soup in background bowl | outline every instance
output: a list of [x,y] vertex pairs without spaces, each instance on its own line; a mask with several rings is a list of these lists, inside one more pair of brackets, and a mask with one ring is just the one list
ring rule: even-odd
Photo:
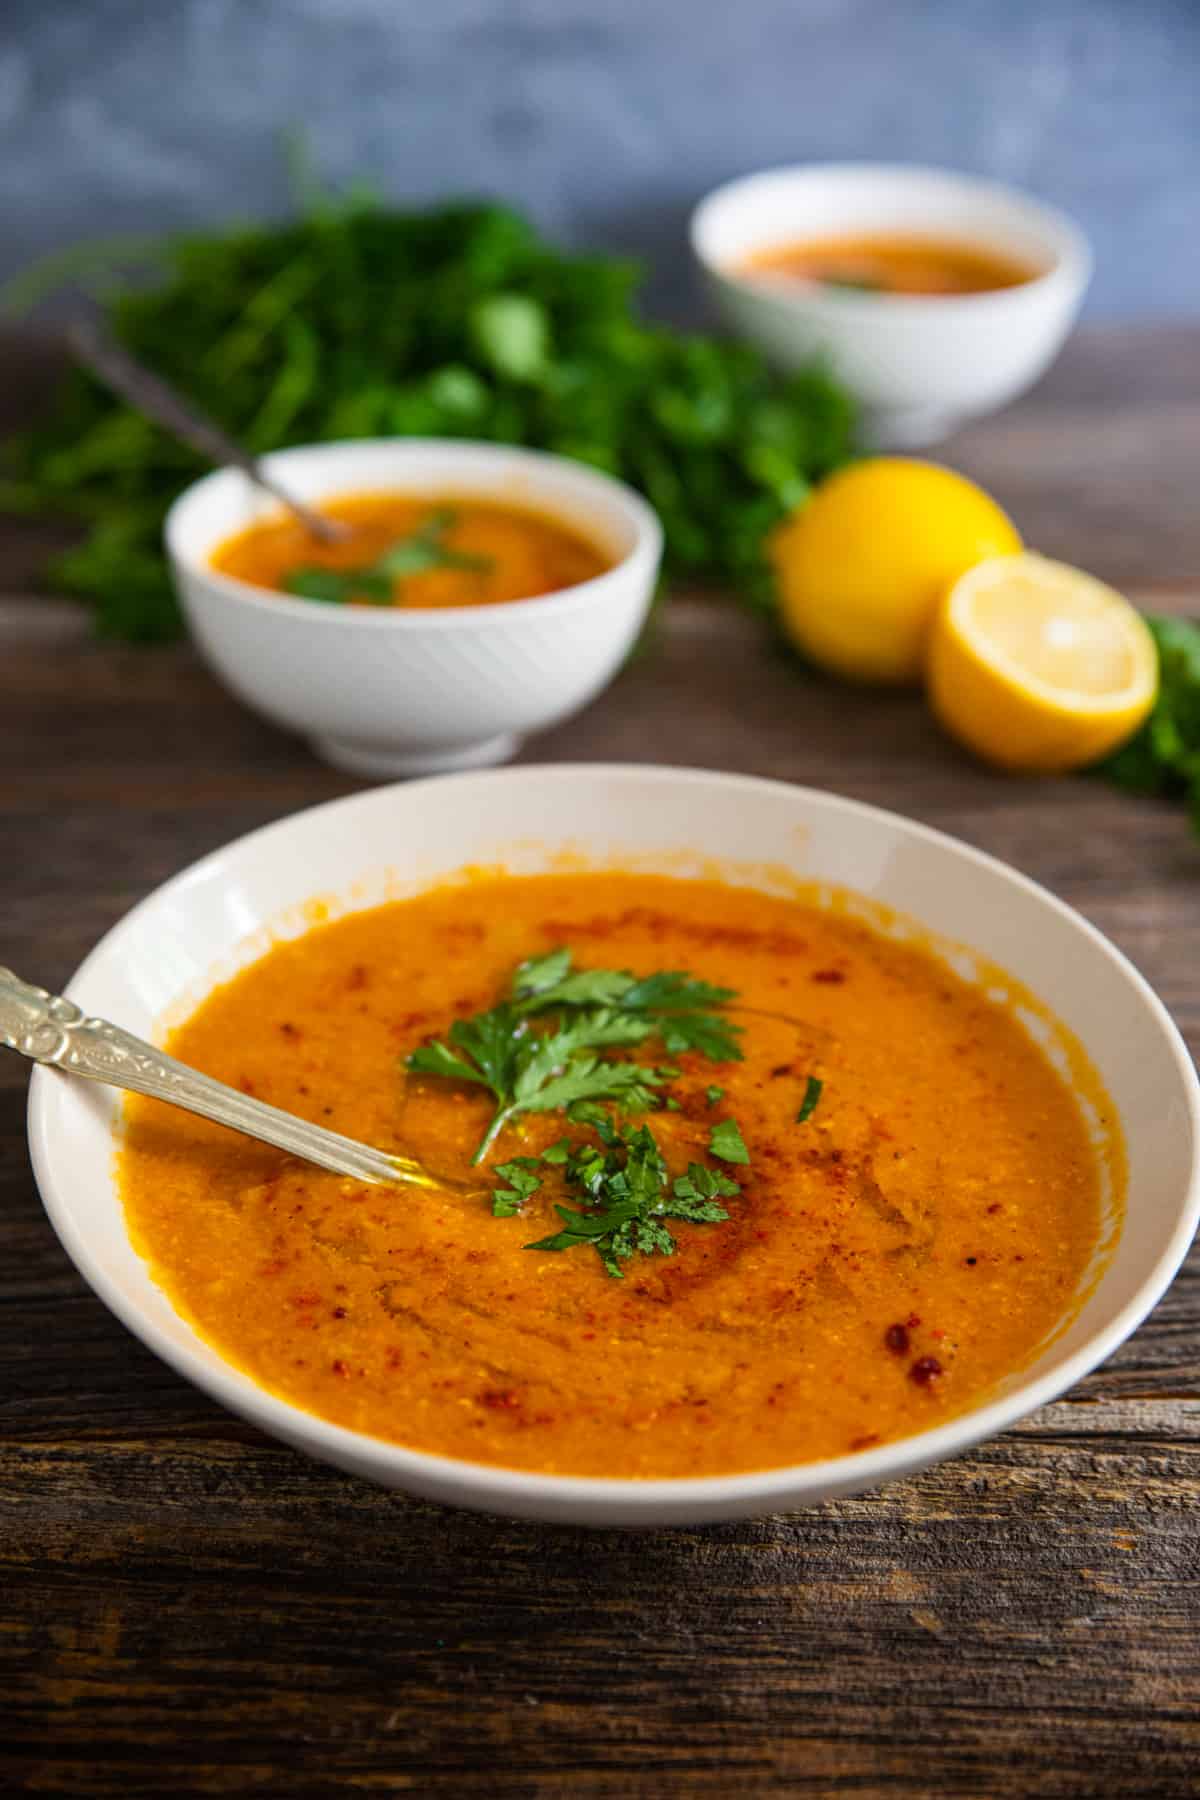
[[344,538],[330,542],[315,537],[294,514],[281,514],[249,526],[218,546],[211,558],[212,568],[235,579],[320,604],[429,609],[496,605],[556,593],[592,579],[612,566],[612,558],[576,528],[528,507],[495,504],[473,496],[383,493],[335,496],[321,503],[322,515],[351,529]]
[[785,283],[795,282],[850,292],[925,296],[981,294],[1018,286],[1045,272],[1037,264],[969,241],[914,234],[868,233],[788,240],[755,250],[733,268],[733,274]]
[[[188,1129],[129,1141],[127,1155],[164,1155],[177,1177],[132,1193],[132,1234],[115,1165],[116,1099],[39,1069],[31,1091],[31,1141],[39,1184],[62,1241],[97,1291],[152,1347],[210,1393],[292,1444],[389,1485],[490,1510],[602,1524],[667,1524],[775,1510],[868,1486],[956,1452],[1051,1398],[1106,1356],[1148,1311],[1181,1261],[1197,1219],[1197,1083],[1169,1018],[1136,973],[1092,928],[1035,885],[953,840],[861,805],[768,782],[677,771],[602,767],[522,770],[379,790],[306,813],[238,842],[168,884],[108,935],[70,986],[72,999],[144,1033],[177,1027],[196,1056],[250,1058],[240,1075],[376,1139],[393,1129],[462,1170],[487,1116],[486,1095],[401,1065],[415,1048],[460,1043],[450,1025],[496,1005],[520,960],[572,946],[578,968],[686,966],[745,997],[743,1061],[721,1064],[693,1045],[639,1047],[679,1109],[654,1108],[672,1188],[696,1166],[729,1176],[716,1216],[665,1221],[675,1244],[623,1259],[618,1280],[593,1247],[544,1242],[581,1200],[560,1187],[561,1162],[532,1196],[506,1176],[516,1206],[399,1220],[421,1197],[330,1193],[274,1159],[247,1183],[253,1148],[234,1143],[207,1219],[209,1269],[195,1244],[181,1259],[201,1286],[174,1301],[137,1249],[170,1260],[170,1204],[195,1180]],[[228,1331],[249,1305],[289,1323],[261,1339],[269,1354],[320,1360],[343,1324],[353,1335],[320,1368],[321,1387],[290,1387]],[[279,1230],[229,1317],[201,1317],[205,1285],[237,1249],[231,1297],[274,1207]],[[374,1305],[385,1311],[403,1364],[427,1349],[435,1375],[376,1372],[358,1396]],[[577,1133],[586,1121],[531,1120],[526,1138],[497,1140],[506,1165]],[[559,1440],[542,1398],[562,1375],[573,1333],[577,1412]],[[979,1116],[978,1139],[930,1093],[932,1070],[961,1062],[960,1109]],[[382,1435],[376,1403],[414,1402],[398,1443]],[[316,1258],[343,1297],[309,1283],[312,1267],[262,1272],[290,1255]],[[582,1415],[607,1395],[615,1394],[602,1457]],[[940,1319],[917,1303],[933,1259],[944,1263]],[[403,1268],[385,1297],[371,1263],[379,1255]],[[1103,1176],[1127,1156],[1129,1207]],[[802,1403],[775,1429],[770,1390]],[[613,1442],[637,1439],[649,1447],[614,1466]],[[633,1417],[656,1385],[674,1404]],[[741,1314],[728,1275],[741,1264],[748,1281]],[[514,1320],[532,1343],[524,1362],[509,1330]],[[690,1397],[679,1385],[686,1360],[696,1362]],[[851,1198],[838,1215],[839,1165]],[[439,1394],[462,1416],[447,1428]],[[681,1332],[654,1322],[674,1310]]]

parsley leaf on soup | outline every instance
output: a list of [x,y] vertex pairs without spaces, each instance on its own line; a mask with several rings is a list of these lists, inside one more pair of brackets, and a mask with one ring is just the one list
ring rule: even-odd
[[563,1227],[557,1232],[526,1246],[529,1250],[561,1252],[584,1246],[594,1249],[610,1277],[622,1278],[622,1263],[635,1255],[674,1255],[677,1243],[665,1221],[673,1217],[695,1223],[719,1223],[730,1217],[718,1198],[731,1198],[741,1192],[736,1181],[693,1161],[686,1174],[671,1185],[663,1153],[648,1126],[617,1127],[608,1122],[599,1145],[583,1144],[567,1161],[564,1177],[584,1204],[577,1208],[555,1205]]
[[678,1073],[677,1069],[612,1058],[607,1052],[635,1048],[657,1037],[671,1054],[691,1048],[720,1061],[740,1058],[739,1031],[718,1010],[736,997],[733,990],[717,987],[682,972],[663,972],[639,979],[626,971],[574,969],[571,951],[565,947],[521,963],[513,976],[508,997],[489,1010],[451,1025],[447,1040],[420,1047],[407,1059],[410,1072],[461,1080],[489,1088],[497,1104],[473,1161],[480,1162],[502,1130],[523,1114],[572,1109],[600,1102],[614,1102],[627,1112],[646,1111],[666,1102],[659,1090]]
[[815,1110],[820,1100],[824,1085],[821,1080],[810,1075],[806,1081],[805,1091],[801,1106],[796,1116],[796,1123],[805,1123]]
[[731,1119],[725,1119],[714,1125],[710,1133],[709,1146],[710,1153],[726,1162],[736,1164],[749,1164],[750,1157],[737,1122]]
[[661,1079],[653,1067],[603,1058],[599,1051],[635,1045],[649,1034],[645,1022],[604,1009],[582,1012],[565,1025],[539,1033],[506,1002],[497,1007],[451,1025],[448,1041],[420,1047],[407,1060],[412,1073],[444,1076],[488,1087],[497,1103],[473,1161],[480,1162],[504,1127],[523,1114],[567,1109],[580,1102],[612,1100],[631,1112],[654,1106]]
[[661,971],[639,979],[627,971],[603,969],[573,969],[571,951],[564,947],[544,957],[521,964],[514,978],[513,994],[516,1004],[527,1014],[555,1008],[603,1005],[650,1020],[670,1056],[694,1049],[714,1061],[741,1060],[737,1038],[742,1029],[722,1014],[721,1009],[737,997],[734,990],[716,986],[679,971]]
[[507,1217],[516,1215],[521,1211],[525,1201],[541,1187],[541,1178],[533,1172],[538,1167],[538,1158],[520,1157],[495,1166],[495,1174],[507,1183],[507,1187],[493,1190],[493,1216],[498,1217]]

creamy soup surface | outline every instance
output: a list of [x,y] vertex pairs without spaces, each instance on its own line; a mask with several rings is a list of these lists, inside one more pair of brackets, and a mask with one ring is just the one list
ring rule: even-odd
[[[926,949],[890,938],[849,914],[718,882],[611,873],[474,879],[327,923],[277,947],[211,995],[169,1041],[173,1053],[254,1095],[385,1149],[409,1148],[440,1174],[483,1182],[477,1194],[357,1186],[150,1101],[131,1099],[120,1170],[133,1239],[176,1306],[216,1348],[266,1389],[331,1421],[421,1450],[541,1472],[634,1477],[717,1475],[843,1455],[925,1429],[970,1408],[1027,1361],[1074,1307],[1102,1236],[1102,1166],[1073,1093],[1012,1013],[964,983]],[[500,1178],[469,1163],[492,1109],[482,1087],[404,1070],[408,1054],[498,1001],[519,962],[568,945],[579,968],[682,970],[737,991],[743,1060],[715,1063],[698,1052],[622,1051],[675,1069],[661,1091],[679,1106],[644,1115],[675,1179],[695,1160],[738,1181],[722,1223],[671,1222],[675,1254],[631,1256],[615,1280],[592,1249],[529,1250],[561,1223],[555,1203],[581,1204],[552,1164],[518,1214],[493,1217],[491,1195]],[[502,1132],[488,1163],[588,1139],[589,1126],[535,1114]],[[710,1152],[714,1124],[735,1119],[750,1161],[724,1164]]]

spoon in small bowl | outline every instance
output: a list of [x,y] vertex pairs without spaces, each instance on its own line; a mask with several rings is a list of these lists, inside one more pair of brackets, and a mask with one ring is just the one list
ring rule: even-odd
[[352,535],[352,526],[329,518],[297,499],[255,458],[153,372],[137,361],[93,320],[78,320],[67,329],[68,342],[77,360],[140,411],[215,463],[239,468],[291,512],[310,534],[326,544],[342,543]]
[[28,984],[11,971],[0,966],[0,1043],[33,1061],[172,1104],[271,1145],[326,1170],[366,1183],[386,1185],[406,1184],[432,1190],[478,1191],[432,1174],[416,1158],[381,1151],[279,1109],[228,1086],[175,1059],[115,1025],[84,1014],[75,1003]]

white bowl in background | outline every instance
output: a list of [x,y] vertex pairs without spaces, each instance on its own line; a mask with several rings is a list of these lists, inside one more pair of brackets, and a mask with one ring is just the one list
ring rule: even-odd
[[[802,165],[766,171],[730,182],[705,197],[691,217],[691,244],[721,311],[738,332],[758,344],[776,365],[791,371],[823,355],[862,405],[867,440],[879,448],[917,447],[937,442],[968,418],[996,410],[1030,387],[1057,354],[1077,315],[1091,274],[1092,254],[1080,229],[1062,214],[1014,188],[938,168],[866,163]],[[738,270],[752,252],[794,241],[860,233],[942,236],[1017,257],[1041,272],[1019,286],[974,295],[922,296],[865,293],[783,282]]]
[[275,723],[307,736],[318,756],[357,775],[387,777],[438,772],[505,760],[526,734],[548,728],[580,710],[611,680],[635,641],[653,597],[662,547],[662,528],[648,503],[624,484],[570,459],[507,446],[452,440],[381,439],[296,447],[264,458],[264,467],[308,503],[363,491],[469,496],[544,512],[579,530],[614,559],[611,569],[559,593],[504,604],[438,609],[334,607],[270,592],[214,570],[209,559],[223,540],[280,510],[277,502],[237,470],[221,470],[192,484],[175,502],[164,525],[167,550],[185,617],[203,656],[237,697]]
[[113,1134],[119,1100],[112,1092],[44,1067],[33,1071],[28,1122],[34,1169],[50,1219],[81,1274],[122,1321],[169,1364],[237,1414],[305,1452],[388,1486],[485,1511],[594,1525],[669,1526],[769,1513],[864,1489],[958,1453],[1059,1395],[1116,1349],[1160,1298],[1186,1253],[1200,1214],[1200,1088],[1186,1048],[1161,1003],[1126,959],[1078,914],[1005,865],[934,831],[862,804],[766,780],[671,769],[581,765],[521,768],[376,789],[298,814],[234,842],[176,876],[133,910],[93,951],[66,990],[80,1006],[148,1037],[234,967],[262,954],[268,929],[300,932],[310,898],[340,894],[353,909],[429,884],[462,866],[503,862],[515,873],[540,872],[562,851],[603,864],[626,857],[673,874],[708,874],[717,858],[733,878],[757,883],[772,864],[809,879],[852,887],[938,934],[960,966],[963,942],[1029,987],[1082,1042],[1118,1110],[1129,1162],[1128,1210],[1112,1258],[1066,1330],[979,1406],[931,1430],[835,1460],[714,1478],[640,1481],[539,1475],[425,1454],[333,1425],[265,1391],[223,1359],[177,1314],[130,1243],[114,1177]]

